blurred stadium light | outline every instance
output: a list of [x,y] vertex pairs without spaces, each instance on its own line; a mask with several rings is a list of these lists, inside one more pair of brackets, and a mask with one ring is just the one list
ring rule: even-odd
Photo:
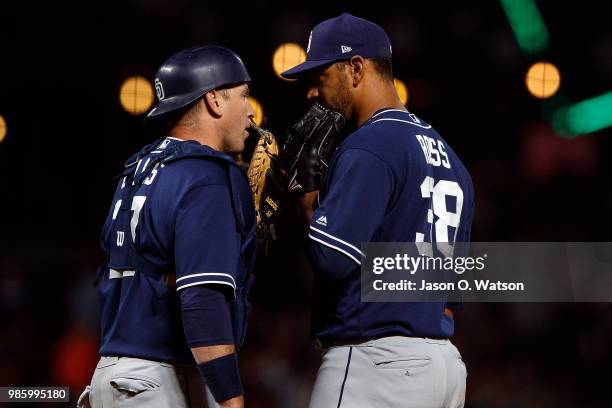
[[149,110],[153,102],[154,95],[152,86],[148,80],[140,76],[134,76],[126,79],[121,86],[119,95],[121,104],[124,110],[133,115],[139,115]]
[[547,46],[549,38],[548,32],[539,10],[534,0],[499,0],[504,10],[519,46],[525,53],[534,54],[543,51]]
[[597,131],[612,126],[612,92],[609,92],[569,106],[560,108],[553,116],[553,128],[560,134],[566,136],[577,136]]
[[254,98],[250,96],[249,95],[248,100],[249,102],[253,108],[255,112],[255,116],[253,120],[257,126],[261,126],[261,125],[263,121],[263,110],[261,105],[259,101]]
[[277,76],[282,79],[290,82],[291,80],[281,77],[280,73],[293,67],[305,61],[306,57],[306,53],[302,47],[295,43],[286,43],[279,46],[275,51],[273,55],[273,69]]
[[530,67],[525,76],[525,83],[529,92],[537,98],[544,99],[553,96],[559,89],[561,79],[559,71],[555,65],[547,62],[537,62]]
[[5,119],[0,115],[0,144],[5,139],[7,131],[7,128]]
[[408,91],[406,86],[404,82],[396,78],[394,78],[394,85],[396,89],[401,101],[404,106],[407,104],[408,98]]

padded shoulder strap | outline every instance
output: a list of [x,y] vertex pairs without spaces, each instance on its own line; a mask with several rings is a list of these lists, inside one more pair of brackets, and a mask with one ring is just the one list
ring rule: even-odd
[[134,166],[140,159],[148,154],[157,148],[164,139],[165,138],[160,138],[152,143],[143,147],[139,152],[134,154],[127,160],[125,164],[125,169]]
[[179,160],[191,158],[195,158],[214,161],[218,163],[226,170],[228,178],[228,183],[232,193],[232,201],[235,218],[238,229],[243,236],[249,235],[254,231],[256,220],[254,205],[246,174],[242,168],[238,166],[234,160],[226,154],[222,153],[193,141],[189,141],[178,144],[175,149],[171,149],[164,153],[161,163],[166,165]]

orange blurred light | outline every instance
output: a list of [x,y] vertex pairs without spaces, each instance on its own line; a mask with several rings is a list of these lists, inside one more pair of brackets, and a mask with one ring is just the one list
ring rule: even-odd
[[525,81],[528,91],[537,98],[542,99],[548,98],[554,95],[559,90],[561,79],[559,71],[555,65],[547,62],[537,62],[530,67],[525,76]]
[[289,79],[284,78],[279,74],[305,61],[306,57],[306,53],[300,45],[293,43],[285,43],[277,48],[273,55],[273,69],[277,76],[283,80],[290,81]]
[[248,100],[252,107],[255,112],[255,116],[253,119],[255,123],[257,126],[261,126],[261,125],[263,121],[263,109],[259,101],[254,98],[250,96],[249,95]]
[[134,76],[126,79],[121,86],[119,98],[122,106],[127,112],[133,115],[139,115],[149,110],[153,102],[154,94],[152,86],[148,80],[140,76]]
[[0,144],[5,139],[7,131],[7,128],[5,119],[0,115]]
[[396,78],[394,80],[394,85],[397,91],[399,97],[401,101],[404,106],[407,104],[408,98],[408,91],[406,86],[404,82]]

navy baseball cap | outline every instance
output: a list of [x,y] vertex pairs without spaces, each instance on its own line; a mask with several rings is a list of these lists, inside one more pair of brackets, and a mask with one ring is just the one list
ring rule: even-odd
[[312,29],[308,42],[306,61],[280,74],[284,77],[291,79],[299,77],[308,71],[318,67],[338,61],[350,59],[353,55],[360,55],[366,58],[391,58],[392,52],[390,41],[385,31],[378,25],[362,18],[357,17],[347,13],[344,13],[337,17],[323,21]]

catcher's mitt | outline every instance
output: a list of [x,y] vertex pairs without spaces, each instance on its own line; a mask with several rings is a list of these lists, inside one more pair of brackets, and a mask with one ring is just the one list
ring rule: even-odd
[[329,161],[334,151],[342,139],[342,132],[345,122],[344,117],[339,113],[328,109],[315,102],[308,112],[293,126],[289,129],[282,153],[282,164],[287,173],[288,181],[288,192],[293,194],[300,195],[319,189],[323,177],[327,170]]
[[270,234],[273,239],[275,238],[274,223],[279,213],[280,209],[281,200],[283,192],[280,181],[281,175],[278,163],[279,147],[274,135],[270,132],[257,127],[252,121],[251,128],[251,132],[259,138],[248,167],[247,173],[251,190],[253,195],[257,217],[257,233],[258,239],[263,240],[267,239]]

